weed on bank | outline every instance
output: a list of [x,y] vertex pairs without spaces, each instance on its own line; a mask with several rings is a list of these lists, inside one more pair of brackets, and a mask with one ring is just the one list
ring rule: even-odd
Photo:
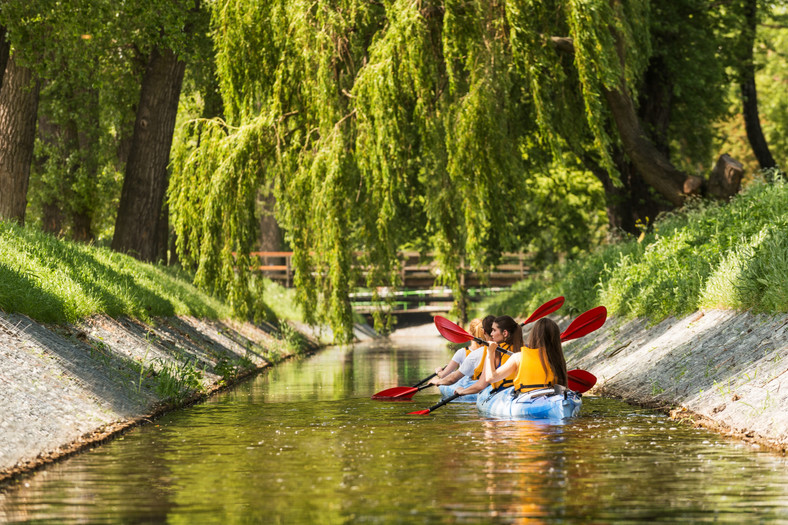
[[755,181],[728,203],[697,200],[657,220],[652,229],[639,239],[631,239],[605,246],[583,257],[555,265],[512,287],[510,291],[479,304],[478,313],[508,313],[525,315],[550,298],[560,295],[566,296],[565,313],[573,315],[600,304],[605,305],[611,314],[627,317],[643,317],[658,321],[672,315],[681,316],[703,308],[750,310],[761,313],[788,313],[788,185],[783,177],[776,176],[773,182]]

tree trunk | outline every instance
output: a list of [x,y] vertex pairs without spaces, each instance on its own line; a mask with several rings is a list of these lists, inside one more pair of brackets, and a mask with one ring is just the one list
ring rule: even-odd
[[[643,128],[623,76],[617,89],[604,89],[604,95],[622,143],[624,153],[628,156],[634,168],[641,175],[642,179],[673,205],[682,206],[688,193],[700,190],[697,177],[689,177],[672,165],[669,159],[649,138]],[[550,42],[560,51],[574,53],[574,45],[571,38],[559,37],[551,37]],[[624,53],[619,45],[618,53]]]
[[159,257],[159,226],[168,179],[167,168],[185,65],[170,49],[160,51],[155,49],[151,54],[144,75],[131,148],[128,159],[112,245],[113,249],[128,253],[142,260],[153,261]]
[[262,193],[258,195],[259,225],[260,229],[259,234],[260,251],[282,251],[282,237],[281,230],[276,220],[274,209],[276,203],[275,198],[272,193],[264,194]]
[[0,86],[2,86],[2,82],[5,71],[9,57],[10,53],[10,43],[6,39],[6,34],[7,30],[4,26],[0,26]]
[[619,174],[620,185],[615,185],[606,170],[586,155],[582,157],[583,165],[600,180],[604,188],[606,200],[606,212],[611,232],[622,231],[636,236],[641,232],[639,224],[650,225],[660,212],[669,210],[671,206],[667,203],[655,197],[649,186],[639,174],[622,150],[617,149],[611,154]]
[[0,190],[0,218],[15,220],[24,224],[30,169],[35,138],[40,84],[29,69],[17,65],[13,57],[9,57],[0,90]]
[[743,112],[746,133],[754,153],[762,169],[771,168],[776,166],[763,133],[760,122],[755,79],[755,68],[753,58],[753,50],[755,42],[757,23],[757,0],[748,0],[744,6],[745,21],[746,25],[743,30],[742,41],[742,53],[740,69],[740,86]]
[[73,150],[79,158],[79,165],[73,169],[82,169],[82,176],[90,181],[87,185],[82,184],[74,204],[70,209],[71,231],[72,239],[82,242],[92,242],[95,238],[93,230],[93,222],[98,204],[102,200],[97,191],[97,182],[99,178],[99,164],[97,154],[99,146],[100,112],[100,102],[98,89],[89,89],[80,94],[85,106],[79,122],[73,120],[69,123],[76,132],[75,140],[77,149]]
[[[64,229],[64,218],[62,207],[63,192],[59,188],[54,191],[48,191],[43,180],[41,180],[41,187],[33,189],[37,194],[41,195],[42,230],[53,235],[60,236]],[[44,146],[40,149],[44,152],[34,156],[32,167],[34,173],[44,174],[51,159],[49,152],[53,151],[58,141],[57,137],[60,133],[60,127],[55,124],[44,111],[39,111],[37,127],[37,136],[39,143]],[[46,83],[44,83],[42,89],[46,89]]]
[[689,177],[674,166],[647,137],[640,124],[633,102],[623,81],[617,90],[605,90],[605,96],[612,115],[620,136],[624,151],[644,180],[672,204],[678,207],[682,205],[686,197],[685,184]]

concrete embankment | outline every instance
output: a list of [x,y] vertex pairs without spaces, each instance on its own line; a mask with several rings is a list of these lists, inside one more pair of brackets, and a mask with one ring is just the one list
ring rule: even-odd
[[643,320],[625,321],[613,318],[608,320],[603,328],[591,335],[565,345],[568,367],[585,369],[597,375],[598,385],[592,392],[617,397],[629,402],[670,411],[674,418],[689,421],[784,453],[788,447],[788,335],[788,315],[770,316],[730,311],[711,310],[696,313],[680,319],[669,318],[654,326]]
[[306,328],[289,325],[283,332],[272,325],[209,321],[186,317],[162,319],[146,324],[131,320],[97,316],[74,325],[44,326],[25,317],[0,313],[0,482],[98,443],[175,407],[202,399],[211,393],[299,352],[315,350],[320,345],[315,334],[306,335]]

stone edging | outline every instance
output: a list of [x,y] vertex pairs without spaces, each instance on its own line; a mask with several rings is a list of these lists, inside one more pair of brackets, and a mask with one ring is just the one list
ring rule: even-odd
[[[209,321],[188,317],[158,319],[148,324],[133,320],[96,316],[74,325],[43,325],[23,316],[0,313],[0,482],[2,486],[24,474],[92,447],[176,408],[195,403],[297,353],[315,351],[320,343],[293,328],[287,336],[268,323],[257,325],[227,321]],[[184,393],[177,403],[162,393],[176,390]]]
[[653,326],[643,319],[628,321],[612,318],[595,334],[565,345],[568,368],[583,368],[597,375],[598,384],[592,392],[622,399],[630,403],[660,409],[673,417],[784,453],[788,448],[788,414],[785,409],[788,397],[788,315],[763,315],[723,310],[700,311],[680,319],[669,318]]

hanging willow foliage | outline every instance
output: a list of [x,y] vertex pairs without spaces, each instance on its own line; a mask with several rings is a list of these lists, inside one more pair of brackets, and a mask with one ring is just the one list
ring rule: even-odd
[[[272,185],[277,204],[277,218],[294,253],[294,281],[309,321],[328,322],[341,342],[352,338],[352,316],[348,295],[356,285],[360,268],[365,268],[368,287],[397,285],[398,251],[407,246],[436,253],[441,279],[461,301],[460,268],[463,261],[478,270],[489,269],[501,252],[525,249],[536,236],[529,208],[544,196],[545,184],[530,184],[549,175],[545,143],[558,153],[561,141],[588,139],[590,128],[602,152],[608,139],[596,105],[599,86],[613,82],[604,69],[617,67],[611,40],[596,26],[613,9],[600,0],[593,18],[585,18],[579,1],[558,10],[566,17],[558,26],[575,37],[583,86],[582,96],[566,87],[567,60],[545,46],[544,36],[557,28],[547,26],[548,8],[535,1],[447,0],[399,0],[376,2],[356,0],[279,0],[273,1],[223,0],[212,7],[218,73],[228,121],[194,121],[174,152],[170,203],[181,259],[196,270],[198,284],[228,296],[238,312],[249,315],[252,302],[248,295],[248,255],[256,241],[254,200],[261,187]],[[556,110],[562,102],[585,106],[587,118],[579,123]]]

